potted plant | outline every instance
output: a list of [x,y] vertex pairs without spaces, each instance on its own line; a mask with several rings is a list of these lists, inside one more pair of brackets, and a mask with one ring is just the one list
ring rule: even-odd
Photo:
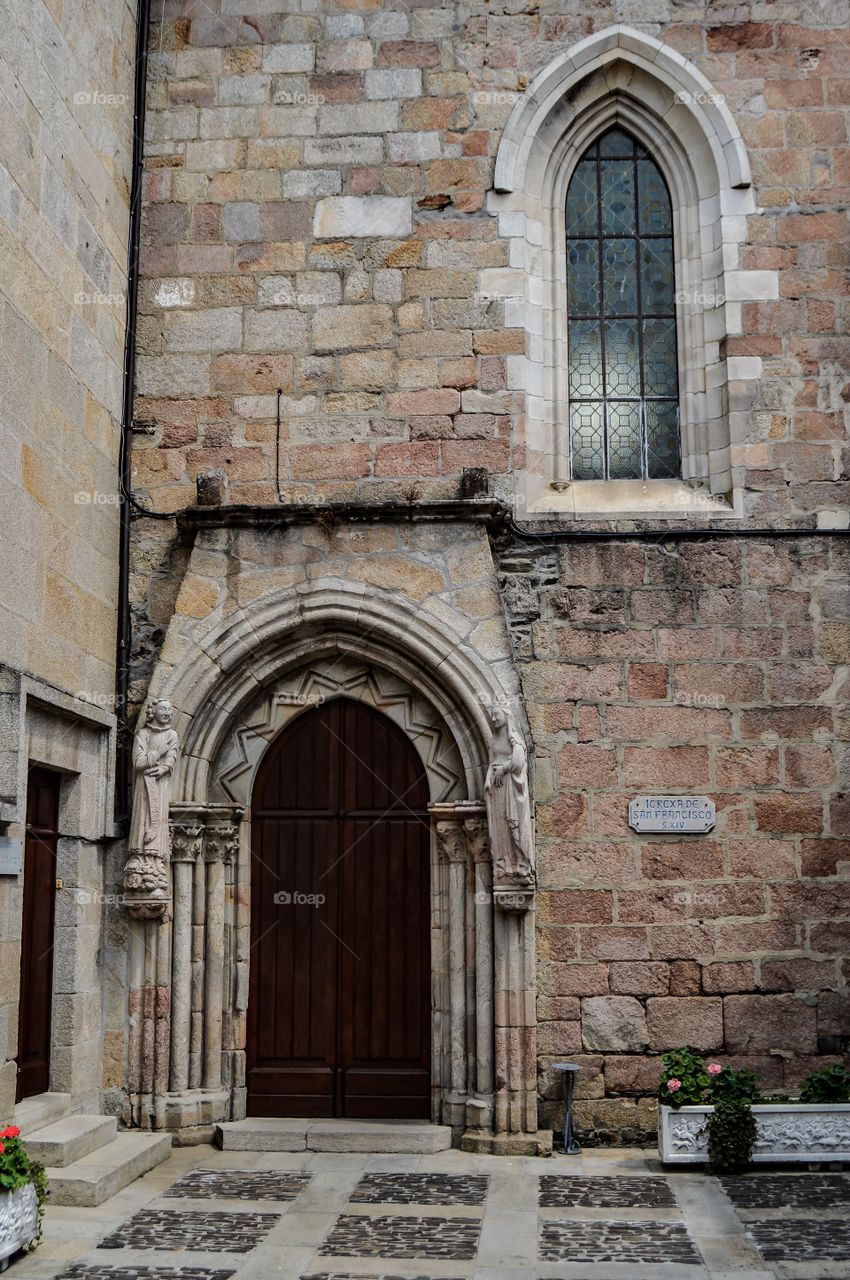
[[5,1270],[10,1257],[21,1249],[34,1249],[41,1239],[43,1211],[47,1193],[46,1179],[43,1166],[31,1160],[20,1137],[20,1130],[14,1125],[0,1131],[0,1270]]
[[812,1073],[803,1082],[799,1099],[762,1096],[756,1075],[747,1069],[738,1070],[709,1061],[690,1046],[662,1055],[663,1069],[659,1086],[659,1152],[664,1163],[708,1163],[714,1171],[728,1171],[745,1167],[748,1163],[783,1162],[850,1161],[850,1071],[837,1063]]

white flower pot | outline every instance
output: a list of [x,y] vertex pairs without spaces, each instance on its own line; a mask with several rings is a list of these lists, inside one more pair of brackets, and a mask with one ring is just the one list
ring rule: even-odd
[[[753,1163],[782,1162],[850,1161],[850,1104],[756,1104],[751,1108],[756,1121],[756,1138],[751,1159]],[[714,1108],[709,1106],[684,1106],[678,1109],[662,1105],[659,1110],[659,1153],[664,1164],[704,1163],[708,1161],[707,1121]]]
[[35,1186],[30,1183],[11,1192],[0,1190],[0,1270],[5,1270],[10,1256],[28,1245],[36,1237],[38,1230],[37,1197]]

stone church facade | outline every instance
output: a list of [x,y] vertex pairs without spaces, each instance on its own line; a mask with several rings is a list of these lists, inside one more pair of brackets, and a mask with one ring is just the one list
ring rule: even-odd
[[[169,785],[171,847],[163,902],[125,891],[126,841],[105,850],[98,964],[104,991],[100,1105],[134,1127],[171,1131],[178,1142],[207,1141],[216,1123],[249,1115],[347,1114],[431,1118],[472,1151],[546,1151],[564,1112],[555,1063],[578,1064],[576,1124],[589,1141],[652,1141],[660,1052],[685,1044],[756,1071],[775,1092],[848,1052],[848,715],[847,191],[850,186],[845,16],[840,5],[766,15],[603,5],[587,16],[570,3],[167,1],[149,33],[132,448],[130,723],[155,699],[168,700],[180,750]],[[519,730],[533,812],[535,875],[529,884],[494,871],[487,812],[494,706]],[[708,796],[716,823],[706,834],[635,832],[628,802],[642,794]],[[403,767],[415,805],[375,786]],[[352,849],[386,849],[386,881]],[[373,1034],[358,1050],[350,1010]],[[320,724],[334,749],[314,745]]]

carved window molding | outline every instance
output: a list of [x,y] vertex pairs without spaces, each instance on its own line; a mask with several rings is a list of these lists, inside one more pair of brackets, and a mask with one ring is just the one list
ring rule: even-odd
[[[510,268],[488,272],[484,292],[504,298],[506,323],[528,332],[526,355],[508,358],[508,386],[525,394],[524,438],[527,468],[518,478],[518,499],[526,515],[705,517],[742,515],[743,463],[734,447],[744,439],[754,381],[762,374],[759,357],[726,357],[723,340],[741,333],[741,303],[779,295],[776,271],[741,271],[740,251],[747,238],[747,216],[756,210],[746,153],[732,114],[699,70],[669,46],[622,25],[586,38],[540,72],[516,106],[502,134],[489,209],[498,216],[500,232],[510,240]],[[667,182],[672,204],[675,253],[682,479],[571,481],[569,465],[565,210],[567,188],[578,161],[594,139],[616,124],[629,132],[652,156]]]

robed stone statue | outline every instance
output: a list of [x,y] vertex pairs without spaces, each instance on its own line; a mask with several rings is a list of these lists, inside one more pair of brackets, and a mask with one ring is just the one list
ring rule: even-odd
[[494,884],[532,885],[534,878],[533,839],[528,783],[527,752],[521,735],[508,711],[500,704],[492,704],[488,713],[492,734],[490,761],[484,786],[493,864]]
[[171,725],[172,708],[168,701],[160,699],[149,703],[145,724],[137,733],[133,750],[133,795],[128,857],[124,874],[125,901],[133,914],[142,918],[167,918],[169,898],[169,865],[170,849],[169,800],[171,783],[178,756],[178,735]]

